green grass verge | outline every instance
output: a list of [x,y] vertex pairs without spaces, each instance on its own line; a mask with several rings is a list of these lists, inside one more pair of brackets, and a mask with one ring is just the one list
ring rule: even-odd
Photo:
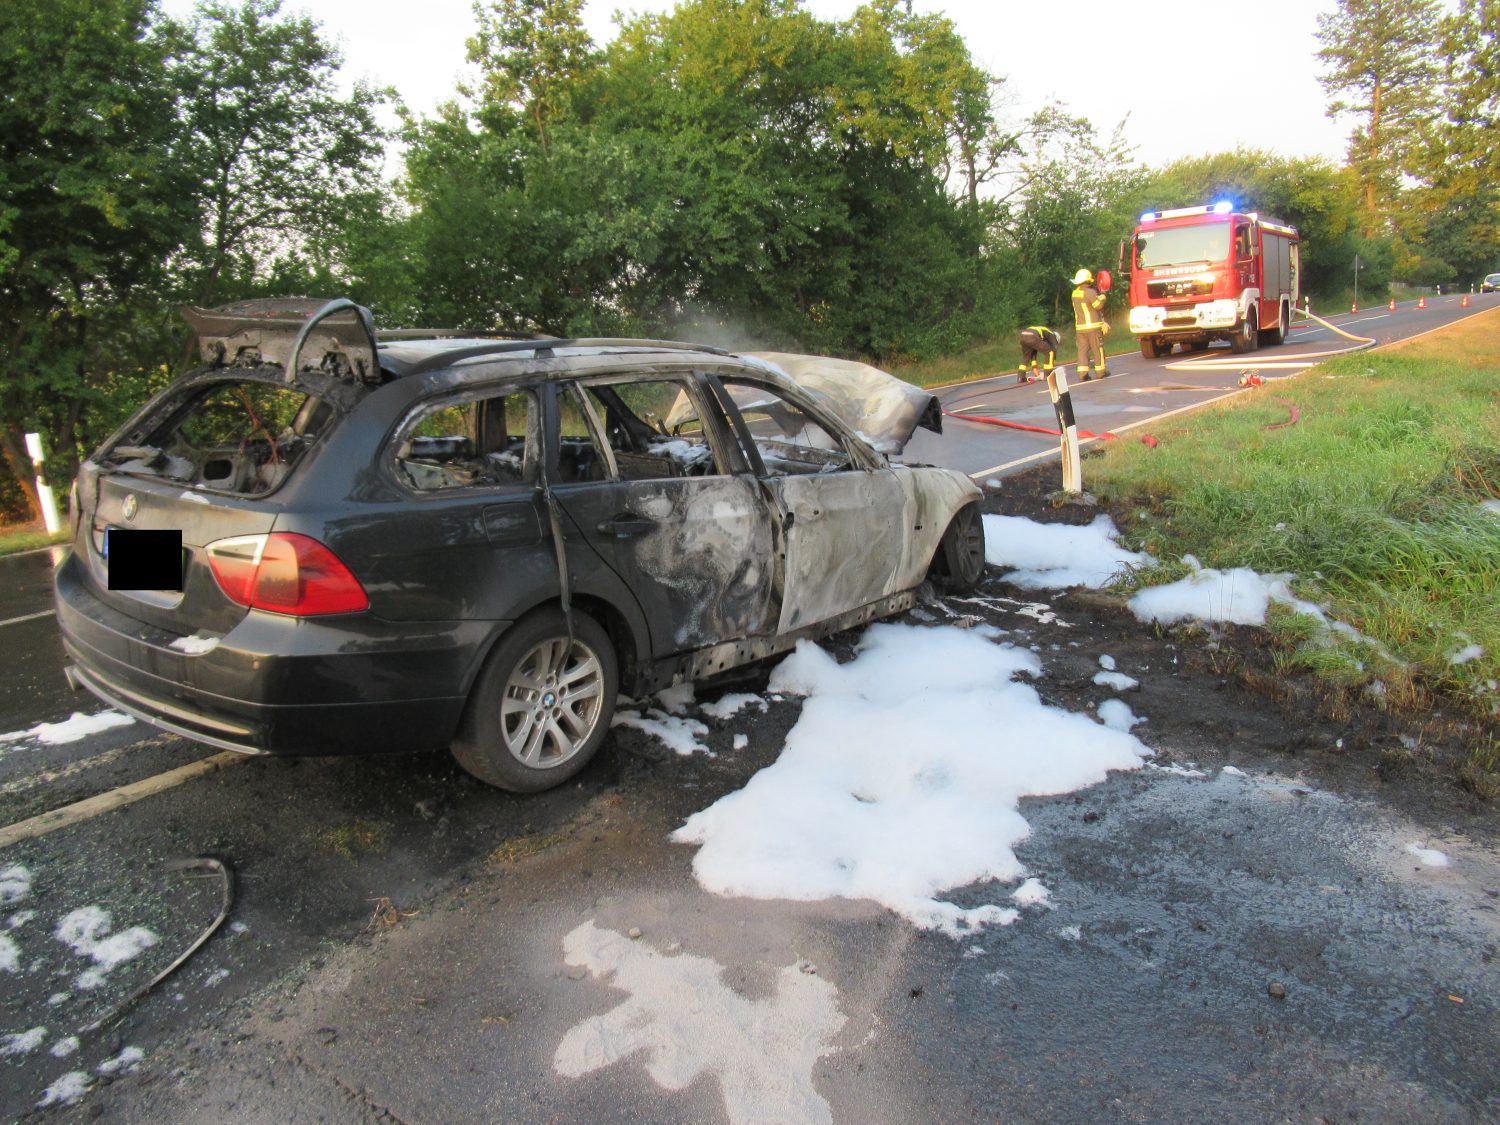
[[[1161,559],[1193,554],[1207,565],[1292,573],[1299,591],[1386,648],[1394,661],[1370,646],[1329,640],[1289,613],[1270,622],[1285,644],[1284,667],[1305,667],[1349,686],[1380,678],[1394,702],[1420,706],[1431,688],[1462,700],[1480,716],[1493,716],[1500,694],[1500,517],[1482,504],[1500,497],[1500,312],[1489,312],[1398,347],[1344,356],[1284,382],[1275,383],[1156,430],[1157,448],[1135,441],[1112,442],[1084,471],[1089,489],[1131,515],[1124,531]],[[1454,664],[1453,655],[1472,651],[1483,649],[1481,656]],[[1289,419],[1293,405],[1300,417],[1296,425],[1266,429]]]
[[68,532],[60,532],[54,535],[48,533],[40,525],[32,524],[0,526],[0,557],[52,545],[67,542]]

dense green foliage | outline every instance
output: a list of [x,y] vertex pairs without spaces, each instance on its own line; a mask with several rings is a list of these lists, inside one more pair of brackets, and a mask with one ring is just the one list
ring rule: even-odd
[[900,0],[870,0],[843,21],[820,20],[798,0],[683,0],[671,13],[630,16],[607,47],[592,43],[580,20],[581,0],[479,0],[470,52],[478,80],[429,118],[402,114],[400,175],[384,180],[388,141],[375,116],[387,93],[359,85],[342,94],[339,55],[318,25],[270,0],[205,0],[185,25],[164,18],[151,0],[0,4],[0,449],[15,480],[27,479],[20,435],[38,428],[55,451],[55,480],[188,356],[172,307],[278,294],[348,294],[374,307],[383,325],[679,336],[866,356],[891,364],[926,363],[1040,320],[1066,327],[1068,278],[1081,265],[1112,268],[1140,209],[1196,204],[1224,196],[1294,223],[1305,233],[1304,285],[1318,296],[1346,300],[1357,255],[1363,288],[1467,280],[1497,265],[1497,31],[1494,4],[1465,0],[1449,15],[1426,0],[1397,11],[1374,0],[1345,0],[1321,26],[1332,110],[1355,118],[1348,168],[1260,152],[1222,153],[1147,170],[1121,141],[1055,104],[1018,121],[1000,111],[1005,78],[985,72],[946,16],[918,14]]

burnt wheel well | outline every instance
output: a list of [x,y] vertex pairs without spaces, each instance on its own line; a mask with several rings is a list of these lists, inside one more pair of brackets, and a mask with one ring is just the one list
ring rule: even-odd
[[601,598],[587,595],[573,597],[573,607],[589,615],[605,629],[615,650],[619,671],[620,689],[628,693],[633,690],[640,671],[638,640],[625,616],[610,603]]

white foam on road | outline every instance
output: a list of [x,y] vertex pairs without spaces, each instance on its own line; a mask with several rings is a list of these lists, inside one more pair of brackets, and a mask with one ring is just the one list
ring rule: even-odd
[[23,741],[34,741],[47,745],[65,744],[81,740],[93,734],[116,727],[133,724],[135,720],[130,716],[110,710],[90,715],[75,712],[66,720],[56,723],[41,723],[31,729],[0,734],[0,743]]
[[75,979],[76,988],[87,990],[103,984],[107,972],[133,959],[157,943],[157,936],[149,929],[138,926],[112,934],[110,914],[94,904],[72,911],[59,922],[55,932],[56,939],[69,946],[78,956],[86,956],[94,962],[94,967],[85,971]]
[[45,1090],[42,1099],[37,1102],[37,1109],[60,1105],[71,1106],[80,1101],[92,1085],[92,1079],[83,1071],[73,1071],[65,1074]]
[[990,565],[1012,568],[1004,580],[1026,589],[1056,589],[1077,586],[1099,588],[1109,584],[1132,567],[1150,563],[1150,556],[1121,548],[1117,541],[1117,530],[1108,516],[1101,515],[1088,525],[1043,524],[1021,517],[985,515],[986,560]]
[[1136,725],[1148,721],[1144,718],[1135,715],[1127,704],[1118,699],[1109,699],[1100,703],[1097,709],[1101,722],[1110,729],[1128,732]]
[[649,708],[645,714],[634,711],[617,711],[612,720],[611,728],[623,726],[639,730],[656,738],[676,753],[683,756],[700,753],[713,757],[712,751],[697,740],[708,734],[708,727],[698,720],[670,714],[655,708]]
[[701,704],[700,709],[704,714],[721,721],[729,719],[748,707],[754,706],[763,713],[768,709],[769,703],[760,695],[745,693],[730,693],[722,696],[717,700]]
[[1119,692],[1135,689],[1139,686],[1139,681],[1123,673],[1115,671],[1100,671],[1094,675],[1092,682],[1096,685],[1104,686]]
[[1422,865],[1432,867],[1447,867],[1450,863],[1449,857],[1441,851],[1424,847],[1415,842],[1407,844],[1405,851],[1416,857]]
[[39,1026],[23,1032],[0,1035],[0,1057],[30,1054],[40,1048],[47,1035],[47,1027]]
[[9,905],[23,901],[30,893],[33,877],[29,868],[20,864],[11,864],[0,869],[0,905]]
[[814,1087],[812,1071],[819,1058],[831,1052],[833,1038],[844,1025],[834,986],[794,963],[779,970],[773,993],[764,999],[746,999],[723,981],[724,967],[709,958],[686,954],[669,956],[589,921],[572,930],[563,940],[567,964],[581,967],[629,997],[606,1013],[586,1019],[569,1030],[554,1052],[553,1070],[573,1079],[641,1053],[648,1074],[661,1088],[680,1091],[707,1075],[717,1080],[728,1119],[734,1123],[780,1121],[832,1125],[832,1110]]
[[939,898],[944,891],[988,880],[1010,883],[1027,874],[1012,849],[1030,830],[1017,805],[1022,797],[1065,793],[1101,781],[1111,769],[1136,769],[1151,752],[1132,736],[1043,703],[1035,689],[1014,677],[1040,672],[1036,655],[958,628],[878,624],[865,631],[855,661],[840,666],[826,651],[805,641],[773,672],[770,689],[808,697],[778,761],[755,775],[745,787],[689,818],[671,839],[701,846],[692,868],[704,888],[725,896],[811,900],[835,897],[873,899],[923,927],[957,936],[976,927],[1013,922],[1017,911],[994,903],[965,908]]

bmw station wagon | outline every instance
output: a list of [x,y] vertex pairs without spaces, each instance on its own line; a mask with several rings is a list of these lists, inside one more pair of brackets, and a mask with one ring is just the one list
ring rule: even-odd
[[56,575],[56,600],[71,682],[135,717],[206,744],[255,754],[339,754],[448,748],[474,777],[513,791],[540,791],[576,774],[606,738],[618,693],[638,695],[780,654],[797,643],[911,608],[926,580],[953,591],[973,587],[983,570],[984,545],[976,485],[960,472],[889,463],[919,424],[941,428],[934,397],[862,363],[813,357],[741,354],[664,341],[473,338],[433,332],[375,333],[370,312],[350,302],[291,299],[187,311],[204,363],[153,398],[83,464],[74,487],[72,549]]

